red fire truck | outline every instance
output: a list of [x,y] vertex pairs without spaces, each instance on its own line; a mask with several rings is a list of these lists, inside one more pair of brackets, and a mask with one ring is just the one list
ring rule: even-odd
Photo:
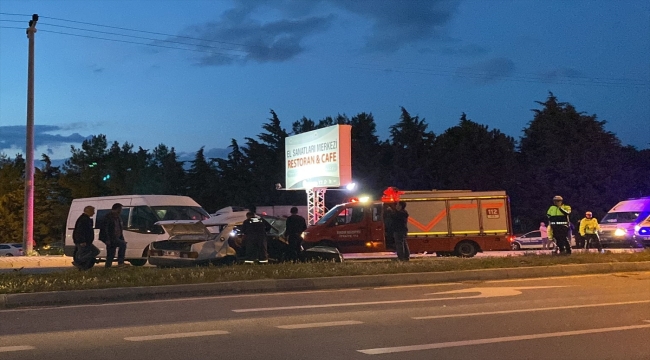
[[400,191],[394,188],[387,188],[381,201],[372,202],[354,201],[338,205],[325,214],[315,225],[309,227],[303,234],[303,247],[308,248],[316,246],[328,246],[337,248],[341,253],[361,253],[394,251],[394,244],[385,231],[384,217],[387,207],[393,207],[397,201],[404,201],[409,214],[407,240],[411,253],[435,253],[440,256],[453,255],[470,258],[480,251],[510,250],[513,237],[509,198],[504,191],[489,191],[479,192],[459,190],[447,191]]

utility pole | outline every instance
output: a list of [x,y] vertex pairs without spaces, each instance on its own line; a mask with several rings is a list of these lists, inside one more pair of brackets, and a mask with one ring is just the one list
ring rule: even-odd
[[29,255],[33,253],[34,242],[33,235],[34,185],[34,88],[34,36],[36,32],[36,24],[38,20],[38,14],[33,14],[26,32],[29,42],[28,69],[27,111],[26,142],[25,188],[24,209],[23,246],[24,254]]

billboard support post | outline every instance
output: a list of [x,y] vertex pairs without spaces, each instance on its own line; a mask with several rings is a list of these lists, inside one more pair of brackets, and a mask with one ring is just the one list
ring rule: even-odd
[[308,209],[308,225],[314,225],[325,213],[325,193],[328,188],[306,188],[307,195]]

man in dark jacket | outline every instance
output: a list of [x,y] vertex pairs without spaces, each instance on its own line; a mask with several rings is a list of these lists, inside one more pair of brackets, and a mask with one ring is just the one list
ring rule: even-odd
[[286,223],[286,228],[285,232],[289,245],[288,256],[288,260],[294,261],[298,261],[300,259],[301,247],[302,238],[301,235],[307,228],[305,218],[297,214],[298,212],[298,208],[293,206],[290,210],[291,215],[287,218]]
[[106,244],[106,262],[105,267],[110,268],[114,259],[116,251],[119,247],[117,254],[118,267],[126,267],[130,265],[124,263],[125,259],[126,246],[127,244],[123,236],[123,226],[121,218],[121,213],[123,206],[119,203],[115,203],[112,207],[111,212],[106,215],[102,221],[99,238],[102,241]]
[[396,249],[398,260],[405,261],[409,261],[410,257],[410,253],[407,242],[406,238],[408,229],[407,228],[407,224],[409,215],[407,211],[405,210],[406,206],[406,202],[401,201],[396,204],[396,210],[393,216],[393,222],[392,224],[394,233],[394,237]]
[[72,235],[75,245],[75,249],[73,257],[73,265],[77,267],[80,270],[87,270],[93,267],[96,262],[96,257],[99,253],[99,250],[93,245],[94,237],[93,221],[91,218],[95,213],[94,207],[90,206],[86,206],[83,212],[76,221],[74,230]]
[[256,260],[260,263],[268,263],[267,241],[266,232],[271,229],[270,223],[261,218],[256,216],[254,212],[250,211],[246,214],[247,219],[243,223],[241,228],[244,238],[246,257],[245,263],[253,264]]

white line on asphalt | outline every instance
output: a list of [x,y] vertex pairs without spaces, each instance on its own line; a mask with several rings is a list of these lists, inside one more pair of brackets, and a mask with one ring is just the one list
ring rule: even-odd
[[393,347],[380,348],[357,350],[359,352],[370,355],[426,350],[477,345],[517,341],[570,336],[610,332],[650,328],[650,324],[638,325],[615,327],[559,332],[525,335],[505,337],[457,341],[417,345]]
[[33,350],[36,348],[32,346],[24,345],[26,346],[12,346],[0,347],[0,353],[5,352],[25,351],[26,350]]
[[263,293],[250,294],[228,295],[207,296],[201,297],[192,297],[172,299],[149,300],[125,302],[106,303],[96,304],[71,305],[63,306],[53,306],[29,308],[23,308],[0,310],[0,313],[7,312],[38,311],[47,310],[49,311],[59,309],[82,308],[93,307],[114,306],[131,305],[174,302],[194,301],[236,298],[268,296],[291,295],[296,295],[316,293],[361,291],[363,289],[357,288],[351,289],[318,290],[316,290],[297,292],[285,292]]
[[406,285],[392,286],[374,287],[373,290],[380,290],[395,289],[408,288],[429,287],[447,286],[452,285],[462,285],[462,283],[455,282],[451,282],[449,283],[425,284]]
[[161,340],[166,339],[185,338],[207,336],[218,335],[222,335],[229,334],[229,331],[216,330],[211,331],[193,332],[179,333],[175,333],[155,335],[141,336],[129,337],[125,337],[124,340],[129,341],[135,341],[137,342],[142,341]]
[[284,329],[297,329],[314,328],[323,327],[342,326],[351,325],[364,324],[360,321],[349,320],[351,321],[339,321],[329,322],[311,323],[299,324],[285,325],[277,326],[277,328]]
[[490,315],[507,314],[515,313],[534,312],[542,311],[561,310],[580,308],[600,307],[609,306],[626,305],[635,304],[650,303],[650,300],[642,300],[640,301],[616,302],[612,303],[589,304],[579,305],[573,305],[557,307],[549,307],[539,308],[523,309],[509,310],[486,312],[470,313],[439,315],[415,317],[411,318],[417,320],[447,318],[466,317]]
[[279,307],[258,308],[240,309],[235,309],[231,311],[238,313],[272,311],[287,310],[306,309],[327,308],[344,307],[389,304],[411,303],[449,300],[468,299],[471,297],[461,296],[459,297],[436,298],[399,300],[366,302],[348,303],[320,304],[312,305],[303,305]]

